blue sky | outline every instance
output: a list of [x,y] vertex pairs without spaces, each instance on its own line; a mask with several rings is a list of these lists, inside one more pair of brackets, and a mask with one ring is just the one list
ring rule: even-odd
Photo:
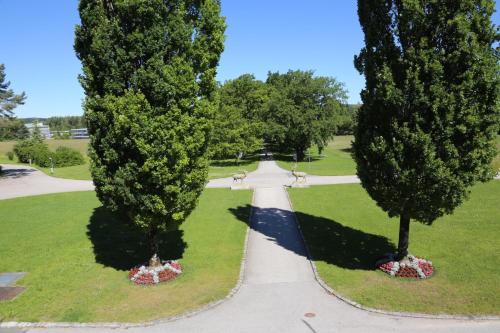
[[[218,80],[223,81],[234,78],[244,73],[253,73],[258,79],[265,80],[268,70],[285,72],[289,69],[312,69],[318,75],[332,76],[344,83],[349,93],[349,103],[360,102],[359,94],[364,84],[364,78],[353,68],[353,58],[363,45],[363,36],[357,17],[355,0],[256,0],[249,1],[235,0],[222,0],[222,9],[227,21],[226,44],[218,71]],[[0,37],[0,62],[6,65],[7,79],[11,81],[11,87],[18,92],[24,90],[28,96],[27,103],[14,111],[18,117],[44,117],[60,115],[82,115],[83,92],[77,80],[81,66],[73,51],[74,26],[78,23],[77,0],[0,0],[0,19],[2,30]],[[498,24],[500,16],[496,13],[493,21]]]

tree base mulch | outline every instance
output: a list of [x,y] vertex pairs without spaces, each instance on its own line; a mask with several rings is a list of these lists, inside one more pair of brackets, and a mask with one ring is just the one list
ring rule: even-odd
[[18,286],[13,287],[7,286],[5,287],[0,287],[0,301],[7,301],[12,300],[20,294],[26,289],[26,287]]
[[377,264],[377,268],[391,276],[404,278],[423,279],[428,278],[433,275],[434,271],[434,267],[431,261],[418,257],[412,255],[408,255],[400,261],[394,260],[394,256],[389,257],[381,263]]
[[135,267],[131,269],[128,276],[129,280],[139,285],[146,285],[157,284],[175,279],[179,275],[182,273],[182,267],[177,261],[173,260],[169,260],[167,261],[161,261],[161,265],[153,266],[148,266],[144,265]]

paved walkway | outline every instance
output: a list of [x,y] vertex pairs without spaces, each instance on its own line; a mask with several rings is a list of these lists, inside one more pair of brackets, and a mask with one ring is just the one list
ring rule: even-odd
[[[256,171],[249,173],[243,184],[252,189],[264,187],[271,187],[290,186],[295,182],[295,178],[290,171],[280,168],[275,161],[261,161]],[[358,176],[315,176],[307,175],[307,185],[322,185],[348,183],[359,183]],[[231,176],[227,178],[215,179],[209,181],[207,188],[230,187],[236,184]]]
[[[5,175],[0,178],[0,200],[26,196],[64,192],[89,191],[95,189],[92,181],[66,179],[51,177],[36,169],[25,165],[6,164],[2,164]],[[264,161],[259,164],[258,168],[255,172],[251,172],[245,180],[244,185],[252,189],[260,187],[273,186],[288,186],[292,184],[295,179],[289,171],[279,168],[274,161]],[[308,176],[307,183],[311,185],[347,183],[356,183],[360,180],[355,176]],[[235,185],[232,177],[224,178],[210,180],[206,188],[228,188]]]
[[4,199],[27,196],[54,193],[81,191],[87,191],[95,189],[92,181],[74,180],[51,177],[36,169],[25,165],[20,165],[2,164],[3,171],[6,172],[0,178],[0,200]]
[[[500,332],[500,321],[477,321],[424,319],[406,318],[372,313],[354,308],[326,292],[316,281],[294,218],[284,186],[293,181],[287,171],[280,169],[273,161],[265,161],[260,164],[257,171],[249,175],[247,181],[255,190],[252,217],[247,248],[247,259],[242,286],[234,297],[215,307],[188,318],[152,326],[123,329],[92,328],[27,329],[26,332],[165,332],[204,332],[208,333],[233,332],[249,333],[262,332],[360,332],[364,333],[379,332]],[[306,317],[305,313],[313,313],[315,317]],[[325,178],[328,184],[333,179]]]

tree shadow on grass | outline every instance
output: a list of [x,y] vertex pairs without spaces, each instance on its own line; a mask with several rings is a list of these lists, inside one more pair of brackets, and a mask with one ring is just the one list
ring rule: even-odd
[[[300,212],[295,212],[312,257],[316,261],[322,261],[342,268],[356,270],[375,270],[375,264],[385,253],[395,253],[395,245],[385,237],[364,232],[344,225],[333,220]],[[301,256],[307,256],[302,239],[299,234],[292,212],[275,208],[259,208],[248,205],[229,209],[234,216],[246,223],[245,212],[252,208],[252,220],[249,226],[254,230],[263,234],[280,246]]]
[[351,147],[347,148],[344,148],[340,149],[340,151],[348,153],[352,153],[353,152],[353,148]]
[[376,262],[387,253],[395,253],[396,249],[393,243],[386,237],[369,233],[349,227],[337,221],[322,217],[312,215],[301,212],[297,212],[296,214],[313,259],[317,261],[322,261],[343,268],[361,270],[370,270],[375,269]]
[[[120,270],[128,270],[135,266],[145,263],[150,259],[149,247],[146,235],[138,228],[130,224],[124,222],[119,215],[102,206],[95,209],[94,210],[87,228],[87,235],[92,242],[96,262],[100,264]],[[159,237],[159,252],[158,254],[161,259],[181,259],[187,245],[183,240],[183,230],[175,230],[166,233],[162,233]]]

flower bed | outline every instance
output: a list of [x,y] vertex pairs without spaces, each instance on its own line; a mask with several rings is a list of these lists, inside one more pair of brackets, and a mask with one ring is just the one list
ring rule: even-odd
[[135,267],[131,269],[128,276],[129,280],[130,280],[136,284],[142,285],[155,284],[171,280],[175,278],[182,273],[182,267],[178,262],[173,260],[167,261],[161,261],[162,265],[154,267],[147,266],[143,265],[139,267]]
[[427,260],[410,255],[409,254],[406,258],[400,261],[391,260],[378,266],[379,269],[392,276],[411,278],[420,279],[424,279],[429,277],[433,274],[434,270],[432,262]]

